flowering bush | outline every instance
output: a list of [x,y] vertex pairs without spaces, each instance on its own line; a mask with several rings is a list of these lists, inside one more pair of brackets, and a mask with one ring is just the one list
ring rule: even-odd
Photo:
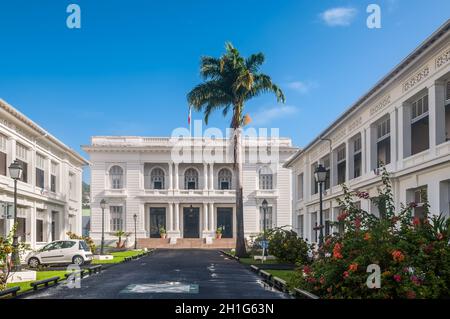
[[276,228],[269,231],[267,236],[269,241],[269,246],[268,253],[276,257],[279,261],[294,264],[298,263],[300,264],[304,264],[308,262],[308,253],[309,247],[307,243],[301,238],[299,238],[295,232],[291,230],[287,230],[280,228]]
[[[379,218],[360,209],[354,203],[354,197],[368,198],[367,193],[352,193],[344,186],[344,196],[340,203],[345,209],[334,226],[344,227],[345,232],[331,235],[326,238],[323,246],[319,248],[314,262],[306,267],[300,267],[290,284],[312,292],[324,298],[450,298],[450,220],[439,216],[429,217],[428,204],[425,204],[426,215],[423,219],[413,218],[414,204],[403,206],[396,215],[388,173],[384,170],[382,178],[383,186],[379,190],[379,195],[376,202],[380,213]],[[370,273],[367,273],[367,267],[373,263],[381,268],[380,288],[369,288],[366,283]]]
[[[15,232],[17,228],[17,225],[14,225],[12,229],[6,238],[0,237],[0,291],[6,289],[7,285],[7,281],[11,273],[13,266],[13,262],[11,259],[11,255],[14,250],[13,241],[13,237]],[[29,248],[27,244],[20,242],[19,243],[17,248],[17,252],[19,255],[25,252],[25,250]]]

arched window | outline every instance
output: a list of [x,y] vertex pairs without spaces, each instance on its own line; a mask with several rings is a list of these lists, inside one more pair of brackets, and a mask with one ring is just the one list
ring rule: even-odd
[[264,167],[262,167],[259,172],[259,188],[263,190],[269,190],[273,189],[273,174],[270,168],[266,166]]
[[120,166],[116,165],[115,165],[111,167],[109,172],[110,176],[111,188],[114,189],[122,189],[123,187],[123,170]]
[[198,189],[198,173],[195,169],[191,168],[190,168],[185,171],[184,182],[185,180],[185,189]]
[[231,171],[230,170],[226,168],[223,168],[219,171],[218,176],[218,188],[222,190],[226,190],[231,189],[232,175]]
[[164,189],[164,179],[165,175],[163,170],[160,168],[154,168],[151,172],[151,185],[153,189]]

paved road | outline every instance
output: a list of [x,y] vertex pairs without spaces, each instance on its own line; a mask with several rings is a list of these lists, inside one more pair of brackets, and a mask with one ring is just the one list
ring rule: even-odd
[[158,250],[153,254],[140,259],[112,267],[99,274],[81,280],[81,288],[69,288],[64,285],[49,288],[41,292],[27,297],[28,298],[71,299],[120,298],[145,299],[172,299],[203,298],[207,299],[214,298],[221,299],[236,298],[240,299],[247,298],[259,298],[263,299],[286,298],[286,295],[268,288],[260,282],[259,278],[244,266],[233,260],[228,259],[217,251],[209,250]]

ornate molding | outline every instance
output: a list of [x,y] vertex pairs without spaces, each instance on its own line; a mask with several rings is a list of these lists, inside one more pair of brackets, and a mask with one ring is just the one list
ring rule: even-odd
[[378,100],[377,104],[370,108],[370,116],[372,116],[377,113],[391,103],[391,98],[390,94],[388,94],[379,101]]
[[424,79],[430,74],[430,69],[428,65],[427,65],[420,71],[414,75],[403,84],[403,91],[406,92]]
[[348,131],[349,133],[356,129],[362,122],[362,116],[360,116],[358,117],[351,122],[348,126]]
[[450,61],[450,48],[447,48],[444,52],[435,59],[435,63],[436,69],[442,67],[442,66]]

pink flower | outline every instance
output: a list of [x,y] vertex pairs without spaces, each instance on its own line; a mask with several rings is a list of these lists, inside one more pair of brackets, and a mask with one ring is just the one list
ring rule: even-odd
[[400,277],[402,276],[397,274],[393,276],[393,277],[396,282],[400,282],[402,278]]
[[419,226],[420,224],[420,218],[416,217],[414,217],[413,220],[413,225],[415,226]]
[[303,269],[304,274],[309,275],[311,272],[311,268],[308,266],[304,266]]
[[401,251],[399,250],[394,250],[392,253],[393,260],[396,262],[402,262],[405,258],[405,257]]
[[355,226],[358,230],[361,226],[361,220],[358,216],[355,220]]
[[349,277],[349,272],[348,271],[344,271],[343,276],[344,279]]

